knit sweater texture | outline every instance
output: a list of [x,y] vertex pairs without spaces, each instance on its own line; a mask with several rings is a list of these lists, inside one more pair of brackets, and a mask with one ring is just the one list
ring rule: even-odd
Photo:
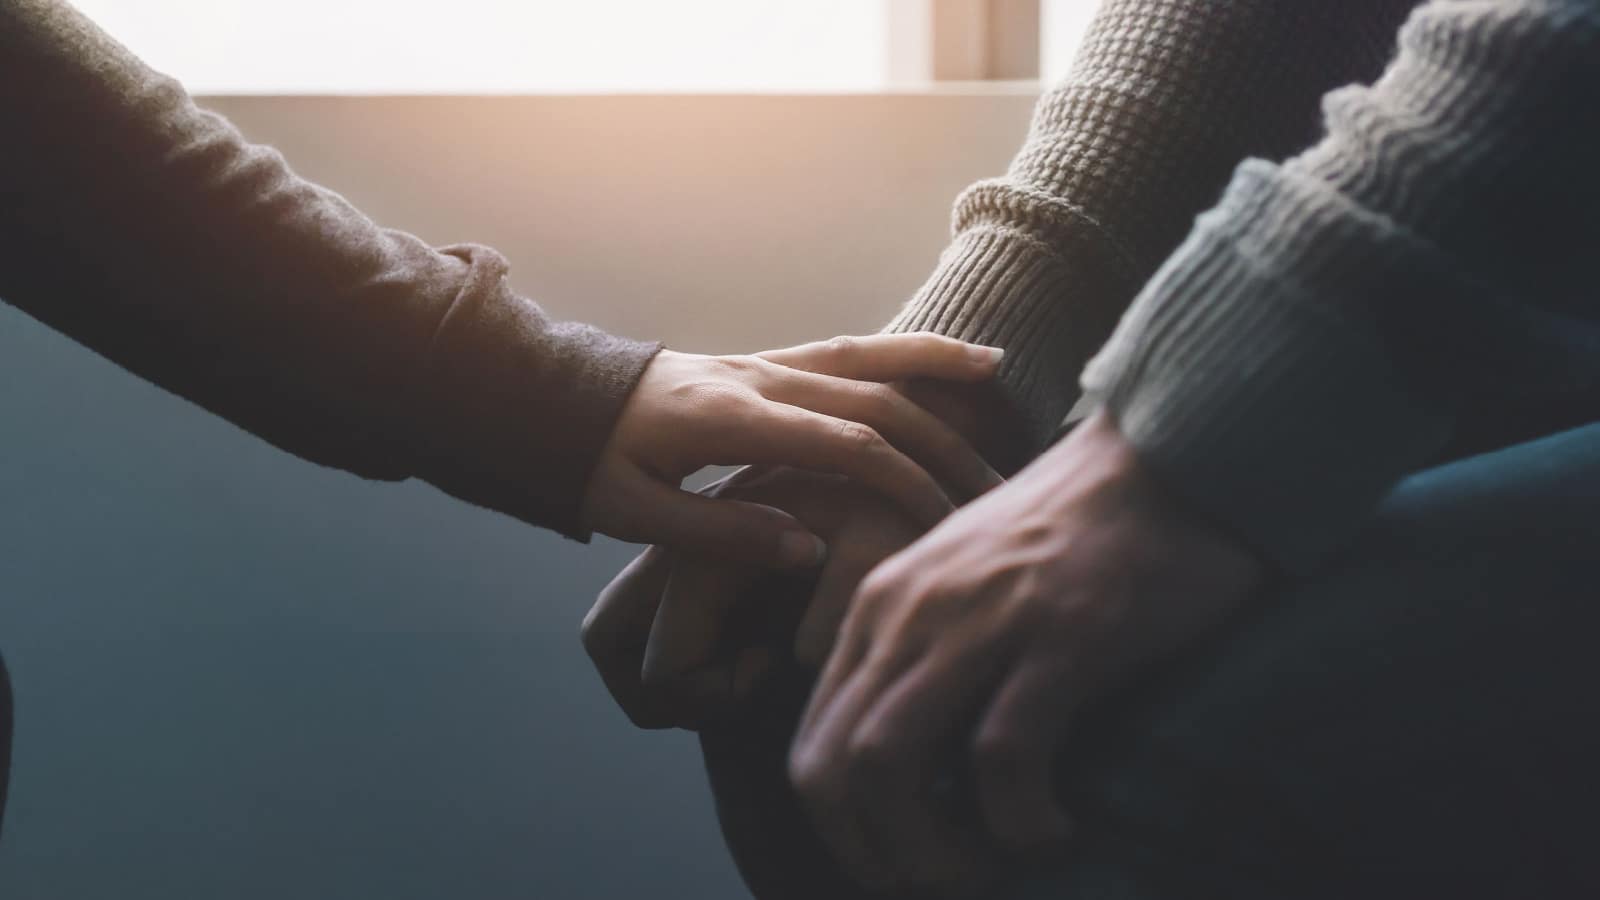
[[249,143],[226,120],[198,108],[176,82],[151,70],[66,4],[55,0],[2,0],[0,15],[0,297],[125,367],[302,457],[376,479],[422,478],[463,499],[581,538],[588,537],[579,512],[589,477],[625,400],[657,347],[552,319],[508,285],[506,260],[489,248],[466,244],[435,249],[409,234],[382,229],[337,195],[296,176],[276,151]]
[[1288,572],[1312,569],[1346,543],[1390,485],[1443,454],[1467,432],[1486,430],[1502,442],[1600,415],[1600,287],[1591,258],[1600,236],[1600,7],[1594,0],[1435,0],[1413,10],[1407,2],[1282,3],[1269,0],[1106,0],[1066,82],[1042,97],[1026,143],[1005,177],[973,186],[956,203],[956,235],[933,276],[891,324],[893,330],[928,328],[1008,348],[1004,386],[1042,445],[1073,407],[1106,406],[1146,461],[1178,492]]

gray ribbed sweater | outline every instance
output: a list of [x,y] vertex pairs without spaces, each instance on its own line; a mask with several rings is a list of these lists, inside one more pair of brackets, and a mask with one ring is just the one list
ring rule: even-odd
[[[1599,415],[1600,347],[1592,346],[1600,301],[1592,255],[1600,235],[1600,5],[1592,0],[1437,0],[1417,9],[1394,42],[1408,2],[1287,3],[1264,0],[1107,0],[1066,83],[1042,98],[1027,143],[1004,178],[974,186],[956,204],[956,237],[936,272],[889,327],[934,329],[1007,348],[1006,387],[1042,442],[1078,398],[1072,385],[1091,354],[1082,382],[1091,402],[1107,405],[1144,456],[1174,487],[1286,569],[1313,566],[1347,538],[1393,481],[1435,458],[1464,425],[1515,417],[1530,404],[1569,422]],[[1336,89],[1325,99],[1325,135],[1315,144],[1316,98],[1330,88],[1379,76],[1373,85]],[[1267,162],[1311,145],[1286,163]]]

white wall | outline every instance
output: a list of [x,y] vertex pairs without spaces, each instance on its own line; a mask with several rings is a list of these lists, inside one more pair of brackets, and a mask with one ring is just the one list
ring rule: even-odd
[[271,0],[72,0],[73,4],[151,64],[178,78],[195,92],[269,94],[312,93],[510,93],[622,91],[855,90],[882,88],[886,79],[886,11],[881,0],[489,0]]
[[558,313],[689,350],[734,352],[838,333],[875,331],[928,274],[947,238],[951,201],[972,180],[1002,173],[1025,132],[1032,96],[1002,89],[973,92],[816,96],[591,96],[346,98],[328,97],[233,97],[205,101],[237,122],[250,138],[279,146],[298,171],[343,193],[385,225],[411,230],[434,242],[475,241],[495,246],[511,258],[513,283]]

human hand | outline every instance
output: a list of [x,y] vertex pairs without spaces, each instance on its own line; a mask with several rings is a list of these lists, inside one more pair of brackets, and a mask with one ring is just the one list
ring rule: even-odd
[[[783,510],[825,539],[830,549],[823,568],[806,579],[783,579],[758,568],[650,547],[611,581],[586,616],[582,632],[584,645],[616,701],[640,728],[696,728],[737,711],[765,679],[792,662],[815,673],[824,662],[855,587],[876,564],[909,544],[926,529],[880,496],[846,479],[786,467],[755,466],[745,468],[700,491],[708,497],[741,500]],[[894,389],[943,420],[996,464],[1012,471],[1027,449],[1020,418],[994,383],[915,379],[895,383]]]
[[[1004,486],[973,503],[873,571],[859,589],[804,716],[790,755],[790,776],[815,824],[841,863],[867,885],[962,895],[985,885],[996,851],[1031,851],[1055,844],[1070,835],[1069,818],[1054,798],[1051,766],[1078,709],[1224,620],[1244,603],[1265,577],[1262,563],[1230,538],[1191,516],[1149,474],[1103,410]],[[982,828],[956,821],[942,806],[935,786],[971,771]]]
[[696,729],[738,710],[768,676],[797,664],[814,672],[823,663],[855,587],[872,567],[916,538],[925,529],[883,498],[843,478],[780,467],[747,468],[704,490],[709,496],[761,504],[785,510],[828,543],[830,551],[820,572],[804,579],[779,577],[758,568],[671,554],[656,546],[645,551],[606,587],[583,622],[582,642],[613,696],[634,723],[647,728],[679,727]]
[[963,496],[975,496],[1001,480],[959,434],[942,421],[882,382],[922,377],[962,382],[981,382],[994,376],[1001,352],[927,333],[837,339],[749,356],[711,357],[663,351],[648,367],[622,413],[593,476],[584,504],[585,521],[595,530],[626,541],[648,543],[728,561],[789,569],[813,566],[822,560],[823,544],[789,515],[751,502],[703,497],[678,489],[683,478],[706,465],[753,464],[788,465],[846,476],[890,499],[927,527],[955,508],[942,483]]

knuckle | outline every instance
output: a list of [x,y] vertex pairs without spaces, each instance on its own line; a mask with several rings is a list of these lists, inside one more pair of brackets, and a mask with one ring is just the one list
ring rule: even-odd
[[579,628],[579,636],[580,642],[588,656],[597,663],[605,661],[616,655],[620,638],[615,628],[609,626],[604,612],[597,603],[585,616]]
[[959,346],[959,342],[936,333],[927,331],[911,332],[906,335],[907,342],[920,355],[930,357],[941,356],[954,346]]
[[832,794],[835,781],[833,768],[820,752],[808,747],[796,747],[789,756],[787,768],[790,783],[799,794],[813,801],[828,797]]
[[895,561],[891,559],[877,566],[862,579],[857,591],[857,602],[869,606],[880,606],[890,603],[902,589],[903,578]]
[[599,633],[586,621],[579,631],[580,642],[588,658],[597,665],[607,660],[605,641],[601,640]]
[[885,385],[869,382],[862,382],[854,388],[861,402],[870,414],[883,418],[903,410],[901,398]]
[[[852,615],[852,620],[878,611],[889,605],[891,595],[884,577],[874,572],[868,575],[858,586],[850,604]],[[849,621],[846,625],[854,625],[855,621]]]
[[874,722],[856,730],[850,737],[847,746],[847,753],[853,769],[864,774],[879,775],[892,766],[897,756],[896,749],[898,743],[892,733]]
[[824,343],[825,350],[833,355],[842,356],[847,356],[854,353],[857,349],[859,344],[856,338],[845,335],[839,335],[828,339]]
[[708,374],[707,383],[726,388],[735,388],[740,393],[761,389],[770,382],[773,372],[781,367],[755,356],[743,355],[735,355],[716,358]]
[[766,362],[757,357],[744,354],[736,354],[717,357],[717,366],[725,372],[735,376],[742,376],[761,371]]
[[625,708],[625,712],[632,725],[638,728],[646,730],[660,730],[672,727],[676,724],[671,716],[660,710],[647,705],[645,706]]
[[876,430],[862,423],[847,421],[838,426],[838,437],[841,443],[854,452],[872,452],[882,445],[883,440]]

